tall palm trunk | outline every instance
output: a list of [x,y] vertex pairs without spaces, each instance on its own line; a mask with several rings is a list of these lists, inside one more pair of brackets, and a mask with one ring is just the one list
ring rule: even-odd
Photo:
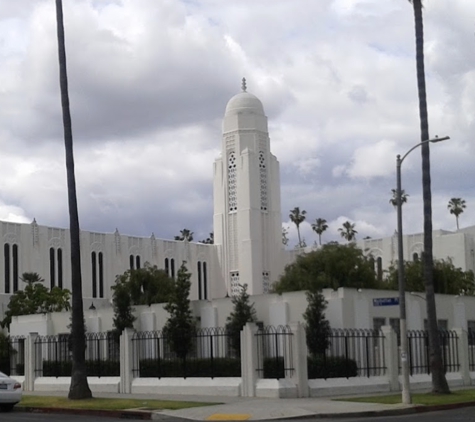
[[[433,276],[433,255],[432,232],[431,188],[430,167],[430,159],[429,142],[424,142],[421,147],[422,165],[423,203],[424,231],[424,252],[423,256],[424,276],[427,305],[427,313],[430,355],[430,368],[432,376],[432,390],[436,393],[449,393],[450,391],[447,383],[442,359],[440,341],[438,331]],[[414,10],[415,24],[416,48],[417,77],[418,87],[420,121],[421,133],[421,141],[425,141],[429,139],[428,117],[427,109],[424,62],[424,45],[422,5],[422,0],[412,0]]]
[[67,180],[70,223],[71,255],[72,312],[72,326],[71,330],[72,348],[72,368],[71,383],[68,398],[73,399],[83,399],[92,397],[87,380],[85,361],[85,343],[84,320],[82,293],[80,246],[80,234],[76,192],[73,149],[73,141],[68,89],[65,46],[62,4],[62,0],[56,0],[57,31],[61,97],[64,133]]

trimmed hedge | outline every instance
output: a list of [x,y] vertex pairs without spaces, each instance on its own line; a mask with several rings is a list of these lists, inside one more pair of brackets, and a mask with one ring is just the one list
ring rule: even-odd
[[185,361],[178,360],[154,359],[146,359],[140,360],[139,368],[139,376],[142,378],[193,377],[241,377],[241,360],[238,358],[215,358],[212,360],[208,358],[206,359],[188,359]]
[[[100,360],[101,361],[94,360],[86,360],[86,370],[87,376],[120,376],[120,361]],[[71,376],[72,370],[72,361],[45,361],[43,363],[43,376],[47,377],[48,376],[56,377],[65,376]]]
[[308,363],[308,379],[346,378],[355,377],[358,375],[358,369],[356,361],[342,357],[334,356],[336,357],[309,356],[307,361]]

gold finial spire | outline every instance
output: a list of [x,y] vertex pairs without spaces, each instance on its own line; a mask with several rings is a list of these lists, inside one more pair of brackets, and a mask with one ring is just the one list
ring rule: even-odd
[[242,79],[242,91],[245,92],[246,92],[247,88],[246,82],[246,78],[244,76]]

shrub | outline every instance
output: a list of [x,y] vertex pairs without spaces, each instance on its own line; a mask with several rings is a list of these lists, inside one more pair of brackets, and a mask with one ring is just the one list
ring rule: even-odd
[[353,360],[338,356],[332,357],[327,357],[322,355],[308,356],[308,379],[346,378],[355,377],[358,375],[358,370],[357,363]]
[[[87,376],[120,376],[120,361],[100,360],[86,360],[86,370]],[[54,377],[66,377],[71,376],[72,370],[72,361],[49,361],[45,360],[43,363],[43,376],[45,377],[49,376]]]
[[213,360],[209,359],[185,359],[187,360],[144,359],[140,361],[139,377],[143,377],[165,378],[172,377],[207,377],[241,377],[241,360],[238,358],[214,358]]

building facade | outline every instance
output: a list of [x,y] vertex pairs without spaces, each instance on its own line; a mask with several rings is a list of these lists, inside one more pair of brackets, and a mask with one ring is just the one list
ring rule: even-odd
[[[199,300],[224,297],[238,293],[242,284],[247,284],[249,293],[254,294],[266,293],[283,270],[287,255],[281,241],[281,230],[279,164],[275,156],[271,154],[267,122],[262,103],[258,98],[248,92],[243,78],[242,92],[231,98],[226,107],[223,123],[222,154],[214,163],[214,245],[189,242],[157,239],[153,234],[149,237],[139,237],[124,235],[117,230],[113,233],[81,232],[81,262],[84,296],[100,306],[108,304],[111,297],[111,288],[117,276],[128,270],[143,267],[146,262],[166,270],[173,278],[184,260],[192,276],[191,300]],[[0,222],[0,232],[3,251],[0,256],[0,307],[5,309],[11,294],[22,288],[21,273],[34,271],[44,278],[47,287],[71,288],[70,235],[67,229],[41,226],[35,220],[30,224]]]

